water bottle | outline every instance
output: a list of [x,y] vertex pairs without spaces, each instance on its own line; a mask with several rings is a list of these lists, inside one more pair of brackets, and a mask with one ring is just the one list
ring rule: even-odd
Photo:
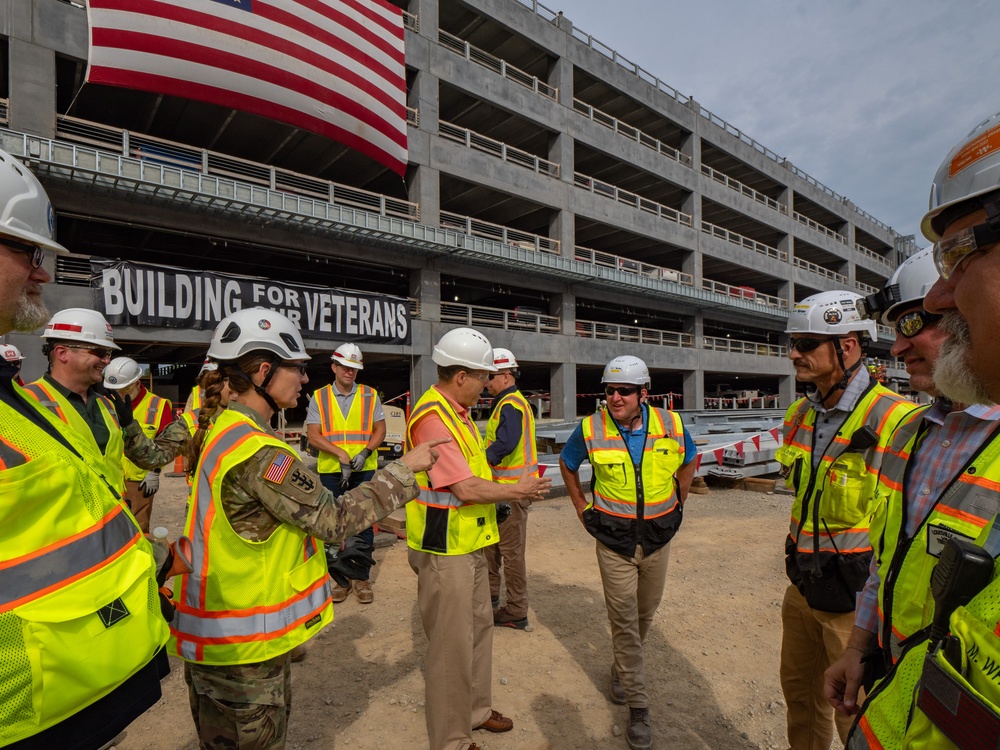
[[167,540],[168,532],[167,528],[161,526],[153,529],[153,537],[151,541],[153,549],[154,558],[157,572],[159,573],[162,567],[168,558],[170,551],[169,544]]

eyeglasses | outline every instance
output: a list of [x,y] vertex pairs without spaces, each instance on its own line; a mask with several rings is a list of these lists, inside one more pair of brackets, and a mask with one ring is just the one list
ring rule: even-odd
[[62,344],[65,348],[78,350],[87,352],[99,359],[110,359],[114,352],[108,348],[84,345]]
[[923,310],[914,310],[900,316],[896,321],[895,325],[897,333],[908,339],[916,336],[927,327],[935,324],[942,319],[942,315],[929,313]]
[[485,372],[467,372],[467,375],[483,384],[487,383],[492,377],[491,373]]
[[788,345],[789,350],[796,350],[803,354],[814,350],[824,343],[832,342],[834,339],[822,338],[800,337],[802,338],[789,338]]
[[43,261],[45,256],[44,249],[39,246],[12,240],[6,237],[1,237],[0,243],[12,251],[28,255],[30,264],[33,269],[39,268]]
[[623,397],[627,397],[636,394],[639,390],[638,386],[609,386],[611,385],[605,387],[605,396],[610,397],[617,394]]
[[942,239],[934,245],[933,258],[939,273],[944,280],[948,281],[957,268],[971,255],[977,251],[986,250],[988,246],[1000,241],[1000,226],[991,226],[988,222],[975,226],[966,228],[954,234]]
[[289,363],[279,363],[279,367],[289,369],[296,370],[301,377],[307,374],[307,367],[305,364]]

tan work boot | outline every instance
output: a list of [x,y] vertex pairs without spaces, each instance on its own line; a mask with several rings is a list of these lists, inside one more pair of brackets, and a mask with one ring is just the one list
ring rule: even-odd
[[351,587],[343,587],[335,582],[332,588],[332,594],[331,598],[333,603],[339,603],[345,601],[351,591]]
[[353,583],[353,591],[359,602],[363,604],[368,604],[374,602],[374,594],[369,580],[355,580]]

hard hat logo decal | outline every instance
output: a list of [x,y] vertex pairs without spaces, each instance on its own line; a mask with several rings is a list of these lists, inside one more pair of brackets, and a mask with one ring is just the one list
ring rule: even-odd
[[263,330],[269,330],[271,327],[271,322],[265,319],[260,319],[258,323],[259,328]]
[[840,310],[835,308],[830,308],[823,312],[823,321],[830,325],[835,325],[841,322],[843,318],[843,316]]
[[116,376],[109,376],[107,379],[110,383],[115,384],[117,384],[118,380]]
[[54,237],[56,236],[56,214],[55,209],[52,208],[52,204],[50,203],[45,217],[49,224],[49,236]]

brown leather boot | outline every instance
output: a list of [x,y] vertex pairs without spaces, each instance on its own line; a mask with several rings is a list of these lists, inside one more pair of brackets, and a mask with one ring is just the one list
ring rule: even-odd
[[359,602],[363,604],[371,604],[374,600],[374,594],[369,580],[355,580],[352,587],[355,595]]

